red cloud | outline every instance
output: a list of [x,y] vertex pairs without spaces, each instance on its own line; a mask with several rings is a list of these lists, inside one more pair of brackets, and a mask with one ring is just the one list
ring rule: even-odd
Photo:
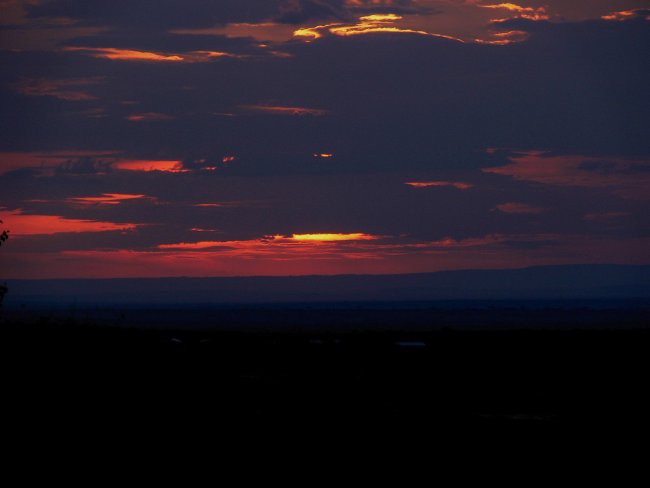
[[13,236],[45,235],[49,235],[65,233],[77,233],[96,232],[119,231],[131,230],[136,228],[137,224],[124,223],[120,224],[116,223],[87,220],[69,219],[64,217],[53,215],[31,215],[23,214],[21,210],[10,213],[6,218],[6,224],[11,227]]

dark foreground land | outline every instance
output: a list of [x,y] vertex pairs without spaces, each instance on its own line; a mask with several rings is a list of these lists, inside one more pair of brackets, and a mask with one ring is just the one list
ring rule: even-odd
[[[465,432],[480,429],[551,432],[575,429],[641,432],[650,426],[648,395],[650,364],[650,332],[647,307],[634,305],[589,310],[573,307],[550,310],[531,307],[442,311],[431,308],[408,309],[299,307],[194,311],[130,311],[117,322],[103,321],[91,315],[71,317],[35,312],[31,314],[5,314],[0,330],[0,353],[3,375],[3,407],[14,428],[26,425],[82,425],[89,429],[127,424],[156,426],[164,429],[182,426],[200,430],[257,426],[285,429],[361,428],[437,432]],[[183,315],[197,319],[203,312],[206,322],[202,327],[181,325]],[[168,317],[164,327],[154,327],[143,318]],[[129,322],[129,315],[147,325],[140,328]]]

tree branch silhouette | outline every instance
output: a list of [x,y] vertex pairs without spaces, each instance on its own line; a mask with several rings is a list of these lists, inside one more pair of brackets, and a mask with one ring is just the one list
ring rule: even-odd
[[[2,230],[0,233],[0,248],[9,238],[9,231],[7,230]],[[0,284],[0,309],[2,306],[2,304],[4,297],[8,290],[7,286]],[[4,221],[0,220],[0,225],[2,225]]]
[[[7,230],[2,230],[2,231],[0,234],[0,246],[2,246],[9,238],[9,231]],[[4,221],[0,220],[0,224],[3,224],[3,222]]]

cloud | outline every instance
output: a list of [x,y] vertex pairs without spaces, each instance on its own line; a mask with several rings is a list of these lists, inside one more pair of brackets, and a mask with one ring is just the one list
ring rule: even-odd
[[94,57],[122,61],[151,62],[180,62],[184,60],[183,56],[175,55],[167,55],[158,53],[132,50],[112,48],[68,47],[64,49],[69,52],[80,52]]
[[112,164],[112,167],[117,170],[132,171],[139,171],[148,172],[155,171],[176,173],[185,171],[181,162],[173,160],[119,160]]
[[63,100],[76,102],[96,100],[98,98],[85,91],[85,87],[95,85],[102,82],[103,78],[99,77],[93,78],[67,79],[47,79],[25,80],[16,85],[16,91],[27,96],[49,96]]
[[468,190],[474,187],[474,185],[468,183],[460,182],[438,181],[420,181],[416,182],[409,182],[405,183],[405,184],[414,188],[421,188],[444,187],[450,187],[455,188],[459,190]]
[[650,183],[650,160],[638,160],[621,157],[615,158],[599,158],[577,155],[556,155],[533,151],[512,156],[510,164],[505,166],[483,169],[484,172],[508,176],[518,180],[529,181],[552,185],[587,187],[604,189],[628,198],[643,199],[650,198],[647,192],[647,188]]
[[84,206],[91,205],[118,205],[124,202],[150,198],[145,195],[124,194],[110,193],[105,193],[99,196],[87,197],[73,197],[66,200],[74,205],[80,205]]
[[399,15],[391,13],[389,14],[373,14],[360,17],[356,23],[338,23],[321,25],[313,27],[301,28],[294,31],[293,36],[296,38],[301,38],[309,40],[319,39],[326,35],[333,35],[345,37],[372,34],[406,34],[439,37],[456,41],[464,42],[457,37],[400,26],[399,23],[404,18]]
[[295,116],[321,116],[325,115],[329,112],[323,109],[306,107],[290,106],[266,105],[242,105],[241,108],[247,111],[278,115]]
[[507,214],[524,215],[537,215],[543,213],[545,209],[538,207],[519,202],[510,202],[497,205],[495,209],[499,211]]
[[70,150],[72,151],[28,152],[0,152],[0,175],[22,169],[35,169],[42,173],[56,171],[60,173],[102,173],[110,170],[110,161],[115,155],[116,151],[98,151]]
[[[537,21],[538,20],[548,20],[549,16],[546,7],[526,7],[512,3],[504,3],[490,4],[476,3],[477,7],[505,11],[511,13],[515,13],[518,18],[520,18]],[[504,20],[502,19],[493,19],[493,21]],[[513,17],[505,17],[509,19]]]
[[6,221],[7,225],[12,229],[12,235],[15,237],[38,235],[48,235],[66,233],[76,233],[123,231],[135,229],[138,225],[127,223],[120,224],[116,223],[88,220],[70,219],[54,215],[32,215],[24,214],[20,209],[7,214]]
[[[516,2],[523,8],[538,9],[548,3],[548,21],[521,19],[515,10],[482,8],[463,2],[425,2],[436,14],[425,14],[404,3],[354,2],[341,6],[344,17],[281,25],[279,4],[264,14],[243,15],[242,0],[228,21],[169,19],[170,3],[163,2],[144,20],[139,2],[131,2],[136,18],[123,20],[108,3],[84,14],[75,2],[68,3],[79,25],[108,26],[106,30],[74,39],[48,50],[2,50],[0,81],[0,181],[4,206],[30,216],[50,216],[59,230],[83,222],[138,226],[132,229],[22,236],[19,246],[7,246],[8,275],[123,274],[249,274],[419,271],[481,266],[492,267],[617,259],[638,262],[648,258],[641,245],[650,235],[647,194],[650,128],[645,100],[650,79],[643,47],[650,41],[648,23],[643,17],[621,22],[600,19],[602,8],[591,8],[592,21],[561,22],[554,12],[576,2]],[[364,31],[363,23],[375,26],[459,36],[463,43],[426,35],[385,32],[344,36],[329,32],[333,28]],[[294,30],[335,23],[315,30],[323,36],[311,42],[291,38]],[[165,57],[179,56],[184,61],[134,60],[124,53],[132,51]],[[161,249],[160,245],[215,243],[201,249]],[[256,30],[275,35],[271,43],[245,36]],[[125,59],[97,57],[108,46]],[[26,18],[31,30],[47,19]],[[359,234],[381,238],[357,240],[347,238]],[[510,16],[510,20],[489,25],[490,19]],[[264,243],[261,236],[283,236]],[[313,234],[313,240],[291,238]]]
[[159,122],[173,120],[174,117],[167,114],[156,112],[148,112],[144,113],[139,113],[130,115],[125,118],[132,122]]
[[641,19],[650,20],[650,9],[631,9],[633,10],[628,10],[613,12],[609,14],[601,16],[602,20],[619,21],[625,21]]
[[51,0],[46,2],[28,5],[27,10],[30,17],[38,19],[49,18],[69,18],[81,23],[93,25],[118,25],[145,28],[168,29],[192,26],[211,26],[216,24],[246,20],[253,18],[260,20],[271,17],[279,11],[282,0],[221,0],[214,2],[208,2],[201,0],[189,0],[182,2],[175,0],[140,0],[136,3],[129,0]]

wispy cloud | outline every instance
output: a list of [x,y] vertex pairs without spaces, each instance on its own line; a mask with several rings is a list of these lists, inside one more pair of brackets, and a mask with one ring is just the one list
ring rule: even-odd
[[55,215],[38,215],[24,214],[21,210],[17,210],[10,213],[6,216],[5,220],[12,230],[12,233],[15,237],[37,235],[49,235],[67,233],[78,233],[120,231],[132,230],[136,228],[137,224],[125,223],[118,223],[90,220],[71,219]]
[[58,79],[38,79],[24,80],[15,86],[16,91],[24,95],[31,96],[47,96],[73,102],[97,100],[97,97],[88,93],[82,88],[101,83],[103,79],[102,77],[94,77],[92,78]]
[[474,188],[473,184],[462,182],[438,181],[414,181],[412,182],[406,182],[405,184],[412,187],[417,188],[424,188],[447,187],[451,187],[455,188],[459,190],[468,190]]
[[292,106],[268,105],[242,105],[241,108],[247,111],[271,114],[275,115],[296,116],[323,116],[329,113],[329,111],[323,109],[306,107]]
[[524,215],[536,215],[544,213],[545,209],[540,207],[535,206],[519,202],[508,202],[496,206],[495,209],[499,211],[507,214]]

